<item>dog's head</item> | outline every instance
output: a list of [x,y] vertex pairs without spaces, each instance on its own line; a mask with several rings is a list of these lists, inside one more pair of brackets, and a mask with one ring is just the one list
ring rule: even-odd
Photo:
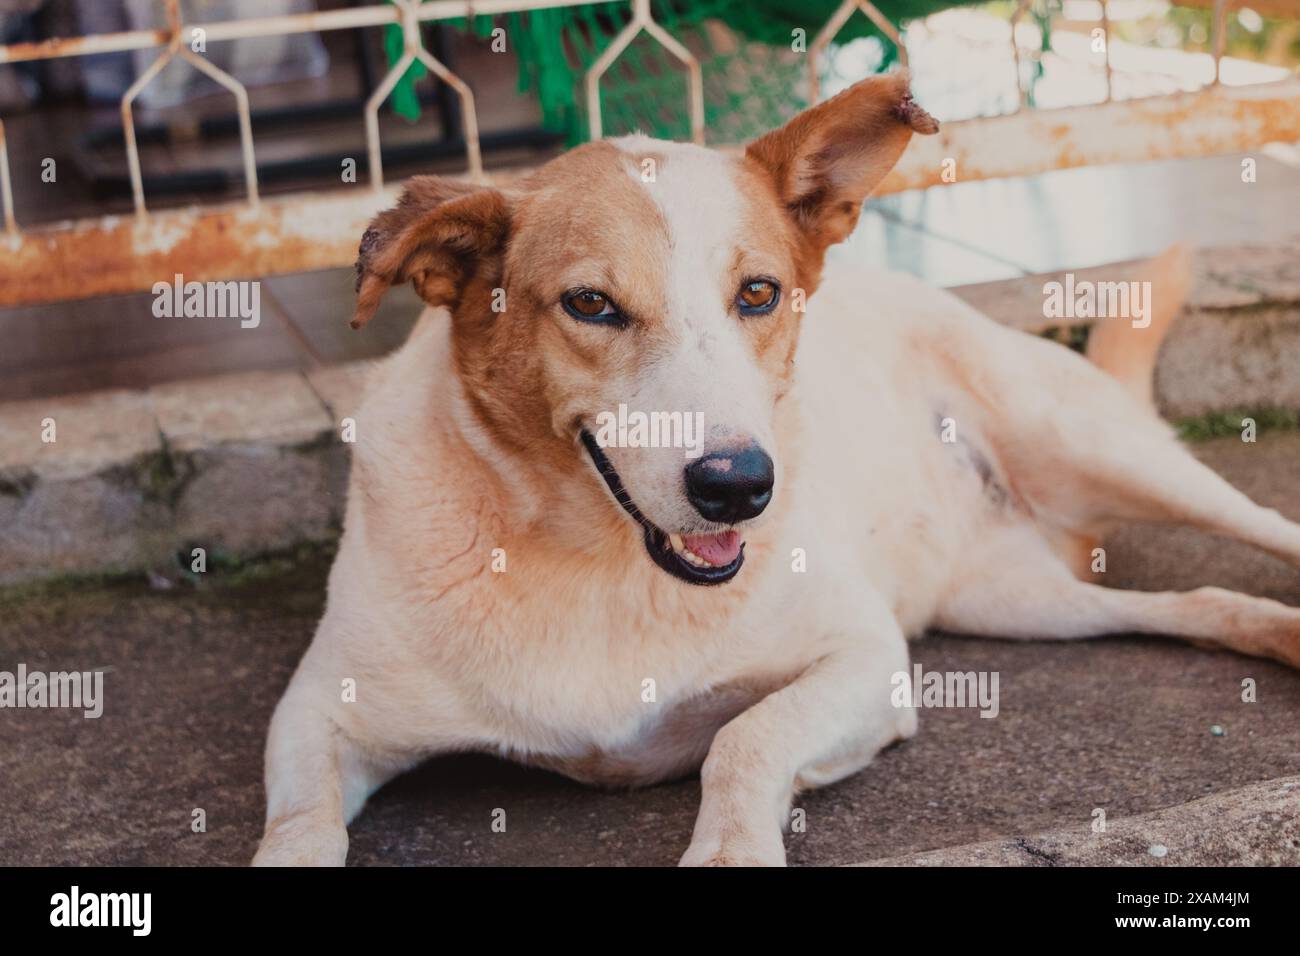
[[641,526],[648,554],[664,571],[693,584],[730,581],[742,567],[745,531],[779,493],[781,470],[774,424],[778,404],[790,387],[803,303],[818,284],[825,251],[853,230],[863,201],[899,158],[913,131],[932,133],[938,124],[910,99],[905,74],[866,79],[753,143],[739,156],[636,136],[580,146],[505,191],[425,176],[412,179],[397,206],[376,217],[360,246],[356,327],[369,320],[388,287],[408,280],[427,302],[450,309],[454,358],[476,417],[502,446],[563,476],[595,509],[622,509]]

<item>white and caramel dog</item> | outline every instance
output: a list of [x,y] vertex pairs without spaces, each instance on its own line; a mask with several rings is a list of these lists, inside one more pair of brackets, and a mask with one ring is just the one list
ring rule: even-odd
[[[504,191],[433,178],[413,179],[397,207],[378,216],[360,246],[358,326],[368,320],[388,287],[410,280],[429,306],[403,348],[376,368],[359,414],[346,524],[321,625],[274,716],[267,751],[268,818],[257,864],[343,864],[349,824],[376,787],[425,758],[458,750],[491,752],[597,784],[644,785],[700,771],[703,801],[683,864],[780,864],[791,795],[863,769],[881,748],[916,731],[915,711],[891,705],[891,675],[908,669],[908,637],[929,628],[1025,639],[1077,639],[1112,632],[1165,633],[1300,665],[1300,609],[1210,587],[1187,593],[1128,593],[1086,581],[1088,554],[1110,524],[1128,519],[1180,522],[1236,536],[1300,565],[1300,527],[1254,504],[1185,452],[1150,406],[1150,363],[1187,282],[1186,256],[1175,250],[1154,265],[1155,318],[1145,329],[1120,320],[1099,323],[1088,360],[1056,344],[1005,328],[912,279],[843,263],[823,273],[825,251],[853,230],[863,201],[902,154],[913,132],[934,133],[938,124],[911,100],[903,74],[865,80],[733,155],[636,136],[578,147]],[[621,406],[644,415],[702,415],[702,439],[694,452],[660,442],[599,440],[598,423]]]

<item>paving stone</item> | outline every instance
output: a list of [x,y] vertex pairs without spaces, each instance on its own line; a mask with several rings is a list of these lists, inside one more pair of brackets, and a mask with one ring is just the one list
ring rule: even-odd
[[[142,455],[158,452],[161,448],[159,433],[149,397],[143,392],[107,391],[91,394],[0,404],[0,476],[8,475],[12,481],[26,472],[44,479],[73,479],[130,463]],[[53,442],[42,441],[46,418],[54,421]]]
[[317,441],[332,426],[322,402],[298,372],[275,372],[251,372],[158,386],[150,390],[159,425],[169,449],[182,452],[213,448],[224,444],[294,446]]
[[170,549],[168,545],[171,510],[167,502],[152,494],[151,480],[139,473],[156,468],[157,461],[143,461],[139,465],[71,479],[38,481],[20,493],[0,493],[0,586],[66,575],[92,575],[134,571],[166,562]]
[[346,473],[346,446],[320,443],[307,447],[241,446],[193,453],[186,463],[192,474],[177,496],[167,532],[183,551],[199,546],[235,559],[286,549],[305,542],[317,542],[338,536],[345,503],[345,487],[337,476]]
[[873,861],[859,865],[870,866],[1294,866],[1300,863],[1300,776],[1289,776],[1231,790],[1184,804],[1126,818],[1105,817],[1105,831],[1094,832],[1091,823],[1068,829]]
[[1255,306],[1245,310],[1194,309],[1183,315],[1162,347],[1155,373],[1155,396],[1161,414],[1170,419],[1191,418],[1228,410],[1253,411],[1265,408],[1300,409],[1300,296],[1294,303],[1276,306]]
[[[158,558],[160,541],[154,527],[167,518],[167,508],[156,496],[165,480],[161,440],[148,396],[139,392],[116,391],[0,405],[0,586],[37,577],[136,569]],[[46,419],[53,421],[54,442],[41,441]]]

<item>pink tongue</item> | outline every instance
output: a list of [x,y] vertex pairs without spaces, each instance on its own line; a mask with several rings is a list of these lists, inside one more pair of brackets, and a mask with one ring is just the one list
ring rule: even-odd
[[714,565],[728,565],[737,558],[743,542],[738,531],[727,531],[716,534],[702,535],[683,535],[683,542],[690,551]]

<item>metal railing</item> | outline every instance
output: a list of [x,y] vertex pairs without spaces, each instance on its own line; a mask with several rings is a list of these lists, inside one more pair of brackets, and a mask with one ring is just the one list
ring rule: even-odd
[[[321,267],[349,262],[354,235],[305,238],[301,211],[289,218],[286,203],[317,208],[341,228],[356,229],[386,202],[378,113],[410,66],[418,60],[459,95],[469,178],[484,181],[475,99],[469,85],[423,47],[420,25],[428,22],[574,6],[589,0],[392,0],[392,4],[210,23],[183,23],[178,0],[159,0],[167,17],[163,28],[0,46],[0,64],[157,48],[163,51],[121,97],[121,113],[135,214],[131,228],[115,217],[22,233],[16,220],[4,124],[0,121],[0,195],[11,254],[0,262],[0,304],[10,305],[137,289],[188,256],[185,272],[213,278]],[[1294,76],[1278,83],[1230,89],[1218,84],[1228,11],[1244,0],[1199,0],[1213,5],[1214,83],[1197,93],[1121,101],[1111,99],[1110,20],[1103,0],[1100,24],[1105,33],[1106,100],[1100,105],[1027,112],[1014,27],[1033,0],[1021,0],[1010,22],[1020,104],[1015,114],[946,124],[940,136],[919,140],[881,187],[881,192],[939,184],[944,160],[960,160],[965,181],[1100,163],[1194,156],[1250,147],[1274,140],[1300,140],[1300,83]],[[364,116],[371,190],[367,198],[304,194],[261,203],[248,95],[244,85],[186,45],[199,35],[209,42],[390,25],[402,28],[403,52],[365,103]],[[226,206],[166,211],[152,217],[147,207],[132,108],[134,100],[177,57],[219,82],[235,96],[247,195],[243,211]],[[594,0],[608,4],[630,3],[632,18],[585,73],[584,83],[591,138],[602,135],[600,80],[625,49],[644,32],[686,67],[691,138],[702,144],[705,124],[702,68],[696,56],[653,19],[650,0]],[[904,65],[908,55],[898,31],[870,0],[843,0],[808,47],[810,99],[818,100],[820,60],[852,14],[862,12],[896,45]],[[227,238],[234,226],[258,230],[257,252],[240,252]],[[1272,8],[1300,15],[1300,0],[1266,0]],[[57,272],[75,259],[79,267]],[[991,141],[1005,148],[989,151]]]

